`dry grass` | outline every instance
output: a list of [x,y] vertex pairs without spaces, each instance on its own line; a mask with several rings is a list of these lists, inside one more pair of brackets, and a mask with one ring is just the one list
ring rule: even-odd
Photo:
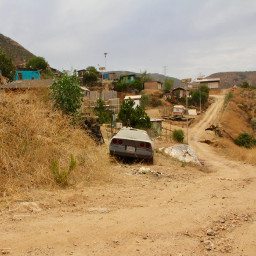
[[[256,93],[249,90],[239,88],[232,91],[233,97],[229,102],[226,109],[223,114],[221,122],[224,130],[230,134],[232,138],[236,138],[240,133],[247,133],[255,136],[255,131],[250,123],[250,118],[252,118],[253,114],[256,109],[256,103],[255,105],[256,97]],[[234,159],[253,164],[256,164],[256,148],[250,149],[245,149],[247,148],[237,146],[234,142],[226,138],[218,141],[222,149],[223,153]],[[242,105],[244,107],[238,107]]]
[[53,160],[57,161],[61,169],[68,169],[71,154],[73,155],[77,163],[75,170],[71,173],[70,182],[77,185],[82,183],[103,181],[103,182],[111,180],[111,170],[106,146],[96,146],[93,140],[87,135],[85,131],[70,125],[70,120],[58,112],[51,111],[50,103],[47,99],[47,92],[43,91],[28,91],[26,92],[14,92],[2,93],[2,102],[0,105],[0,192],[14,193],[28,190],[32,188],[48,188],[57,186],[54,180],[52,172],[50,167]]
[[227,139],[222,139],[221,144],[221,152],[222,152],[230,158],[247,163],[251,164],[256,165],[256,157],[255,159],[256,153],[256,148],[249,149],[242,147],[240,147],[236,145],[231,141]]

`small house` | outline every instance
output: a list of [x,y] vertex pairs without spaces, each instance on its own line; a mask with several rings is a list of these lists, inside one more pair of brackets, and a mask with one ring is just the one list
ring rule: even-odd
[[186,97],[186,90],[183,88],[181,87],[179,87],[172,90],[172,96],[175,97],[179,98]]
[[184,106],[182,105],[174,105],[173,108],[173,116],[181,116],[181,117],[185,114],[185,110],[186,110]]
[[133,107],[136,108],[136,107],[141,105],[141,97],[143,96],[139,95],[135,95],[131,96],[125,96],[124,100],[134,100],[135,104]]
[[205,79],[199,78],[195,80],[192,84],[193,84],[193,88],[196,89],[201,85],[206,85],[211,89],[215,89],[220,88],[220,78],[213,78]]
[[79,78],[82,79],[83,79],[83,77],[85,73],[89,73],[89,71],[85,69],[80,69],[82,70],[78,70],[77,73]]
[[103,74],[103,79],[106,80],[116,80],[117,78],[117,77],[116,73],[112,72],[108,73]]
[[146,81],[148,82],[144,82],[144,89],[158,90],[162,90],[163,88],[163,83],[159,81]]
[[16,72],[16,74],[14,78],[15,81],[20,80],[39,80],[40,78],[40,70],[29,68],[18,68]]
[[120,76],[120,81],[123,83],[129,83],[127,84],[134,82],[136,79],[136,75],[134,74],[129,74],[131,75],[126,75]]

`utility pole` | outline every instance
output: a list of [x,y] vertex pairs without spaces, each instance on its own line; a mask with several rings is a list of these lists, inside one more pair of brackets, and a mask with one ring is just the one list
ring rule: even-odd
[[105,58],[105,71],[106,69],[106,58],[109,53],[105,52],[104,54]]
[[185,83],[186,99],[186,108],[187,122],[186,120],[187,128],[187,146],[188,144],[188,94],[187,96],[188,92],[188,83],[190,83],[192,79],[190,78],[185,78],[187,79],[182,79],[182,83]]

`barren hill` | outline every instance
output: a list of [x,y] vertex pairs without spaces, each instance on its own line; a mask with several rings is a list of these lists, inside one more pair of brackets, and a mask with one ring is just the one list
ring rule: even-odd
[[23,64],[23,63],[28,61],[31,57],[32,58],[36,56],[30,52],[18,43],[10,38],[5,36],[2,34],[0,34],[0,48],[3,48],[8,58],[11,58],[14,65],[18,65]]
[[234,85],[238,85],[237,86],[246,81],[252,86],[256,86],[256,71],[249,71],[245,72],[221,72],[212,74],[206,78],[220,78],[220,87],[223,88],[230,88],[234,86]]

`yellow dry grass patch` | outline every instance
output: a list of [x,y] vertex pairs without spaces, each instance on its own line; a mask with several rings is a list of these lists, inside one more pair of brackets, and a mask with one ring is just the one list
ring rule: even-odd
[[[255,131],[250,123],[250,118],[253,117],[252,113],[256,112],[256,91],[254,90],[252,91],[244,89],[238,88],[232,91],[233,96],[228,104],[226,109],[223,114],[221,119],[221,123],[225,131],[227,131],[234,139],[237,138],[240,133],[247,133],[255,137]],[[245,149],[247,148],[237,146],[234,142],[226,138],[218,140],[223,152],[224,153],[235,160],[239,160],[248,163],[252,164],[256,164],[256,146],[252,149]],[[243,106],[242,108],[238,106]]]
[[251,164],[256,165],[256,147],[249,149],[242,147],[240,147],[235,144],[231,141],[227,139],[222,139],[221,142],[221,151],[229,157],[229,158]]
[[110,164],[106,146],[96,146],[93,140],[89,137],[85,131],[71,125],[70,119],[59,112],[51,110],[50,102],[47,99],[47,92],[26,91],[28,92],[10,92],[2,93],[2,101],[0,107],[0,192],[14,193],[20,191],[25,191],[31,188],[46,187],[50,188],[56,186],[50,167],[53,160],[58,161],[61,170],[69,168],[70,156],[72,154],[77,162],[77,166],[71,174],[70,183],[77,185],[91,181],[107,181],[111,180]]

